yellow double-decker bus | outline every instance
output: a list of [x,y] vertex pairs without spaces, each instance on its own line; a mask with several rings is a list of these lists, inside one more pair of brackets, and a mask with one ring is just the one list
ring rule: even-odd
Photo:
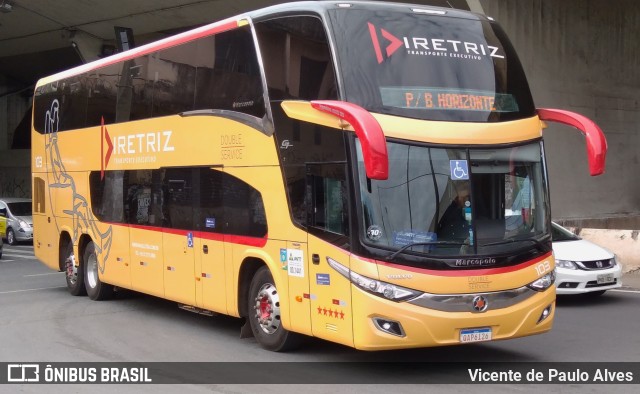
[[607,141],[596,124],[572,112],[535,108],[521,64],[502,29],[490,18],[459,10],[377,2],[323,1],[284,4],[244,14],[108,57],[40,80],[35,90],[32,139],[34,241],[36,257],[50,268],[65,272],[69,293],[103,301],[121,287],[171,300],[193,311],[222,313],[247,319],[242,335],[253,335],[264,348],[277,351],[291,348],[303,334],[366,350],[420,347],[506,339],[547,332],[552,326],[555,298],[548,184],[542,136],[545,121],[556,121],[578,127],[586,136],[591,174],[603,172]]

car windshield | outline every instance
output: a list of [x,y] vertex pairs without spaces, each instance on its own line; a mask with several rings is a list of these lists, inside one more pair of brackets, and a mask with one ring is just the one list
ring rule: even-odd
[[32,206],[31,202],[14,202],[12,203],[7,203],[7,205],[12,215],[17,216],[31,216],[32,214]]
[[339,68],[341,72],[347,101],[357,104],[372,112],[422,119],[443,121],[494,122],[527,118],[535,115],[535,109],[527,81],[518,57],[502,29],[495,23],[479,19],[454,17],[413,12],[407,7],[371,9],[356,6],[336,9],[329,12],[332,28],[334,32]]
[[361,148],[358,144],[359,187],[362,204],[362,231],[365,244],[394,252],[403,249],[400,253],[392,253],[395,257],[407,252],[435,256],[455,256],[492,255],[512,252],[535,246],[548,237],[548,196],[542,161],[542,147],[540,142],[506,148],[460,149],[419,146],[396,142],[388,142],[389,166],[389,178],[383,181],[368,179],[365,174]]
[[551,233],[552,235],[552,241],[555,242],[571,241],[580,240],[580,238],[567,229],[555,223],[552,223]]

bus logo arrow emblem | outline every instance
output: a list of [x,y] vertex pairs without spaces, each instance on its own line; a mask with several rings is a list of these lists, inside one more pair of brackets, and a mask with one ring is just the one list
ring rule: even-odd
[[[104,179],[104,173],[109,163],[110,158],[113,151],[113,144],[110,137],[107,129],[104,123],[104,117],[101,117],[101,180]],[[107,151],[105,156],[104,152],[104,144],[105,138],[107,143]]]
[[[391,43],[385,48],[387,58],[391,56],[395,51],[403,45],[402,41],[384,29],[381,28],[380,31],[383,37]],[[372,23],[368,22],[369,31],[371,36],[372,41],[378,63],[380,64],[384,61],[382,53],[382,49],[379,42],[377,33],[376,28]]]

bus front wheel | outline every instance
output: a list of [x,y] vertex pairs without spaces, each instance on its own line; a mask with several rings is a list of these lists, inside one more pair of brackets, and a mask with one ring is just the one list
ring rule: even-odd
[[111,285],[101,282],[99,275],[98,257],[96,251],[95,245],[93,242],[89,242],[86,247],[84,252],[85,278],[85,285],[87,293],[90,299],[98,301],[108,299],[112,297],[114,289]]
[[280,310],[281,305],[279,295],[268,267],[262,266],[255,274],[250,285],[248,301],[248,317],[253,334],[260,345],[265,349],[278,352],[290,350],[299,344],[299,336],[285,329],[282,324]]

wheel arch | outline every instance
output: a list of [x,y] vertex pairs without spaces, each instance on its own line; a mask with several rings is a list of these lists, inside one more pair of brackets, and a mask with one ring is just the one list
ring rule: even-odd
[[64,271],[65,267],[65,255],[66,249],[69,244],[72,244],[72,240],[71,236],[68,232],[63,230],[60,234],[59,239],[58,245],[59,265],[60,271]]
[[84,257],[84,252],[88,244],[93,241],[91,237],[87,234],[82,234],[79,239],[78,246],[78,253],[77,258],[79,259],[80,263],[84,265],[85,264]]
[[248,294],[252,279],[257,271],[262,267],[268,265],[263,259],[251,256],[253,257],[247,257],[242,261],[238,275],[237,298],[237,305],[238,315],[241,317],[247,317],[247,312],[246,307],[248,300]]

